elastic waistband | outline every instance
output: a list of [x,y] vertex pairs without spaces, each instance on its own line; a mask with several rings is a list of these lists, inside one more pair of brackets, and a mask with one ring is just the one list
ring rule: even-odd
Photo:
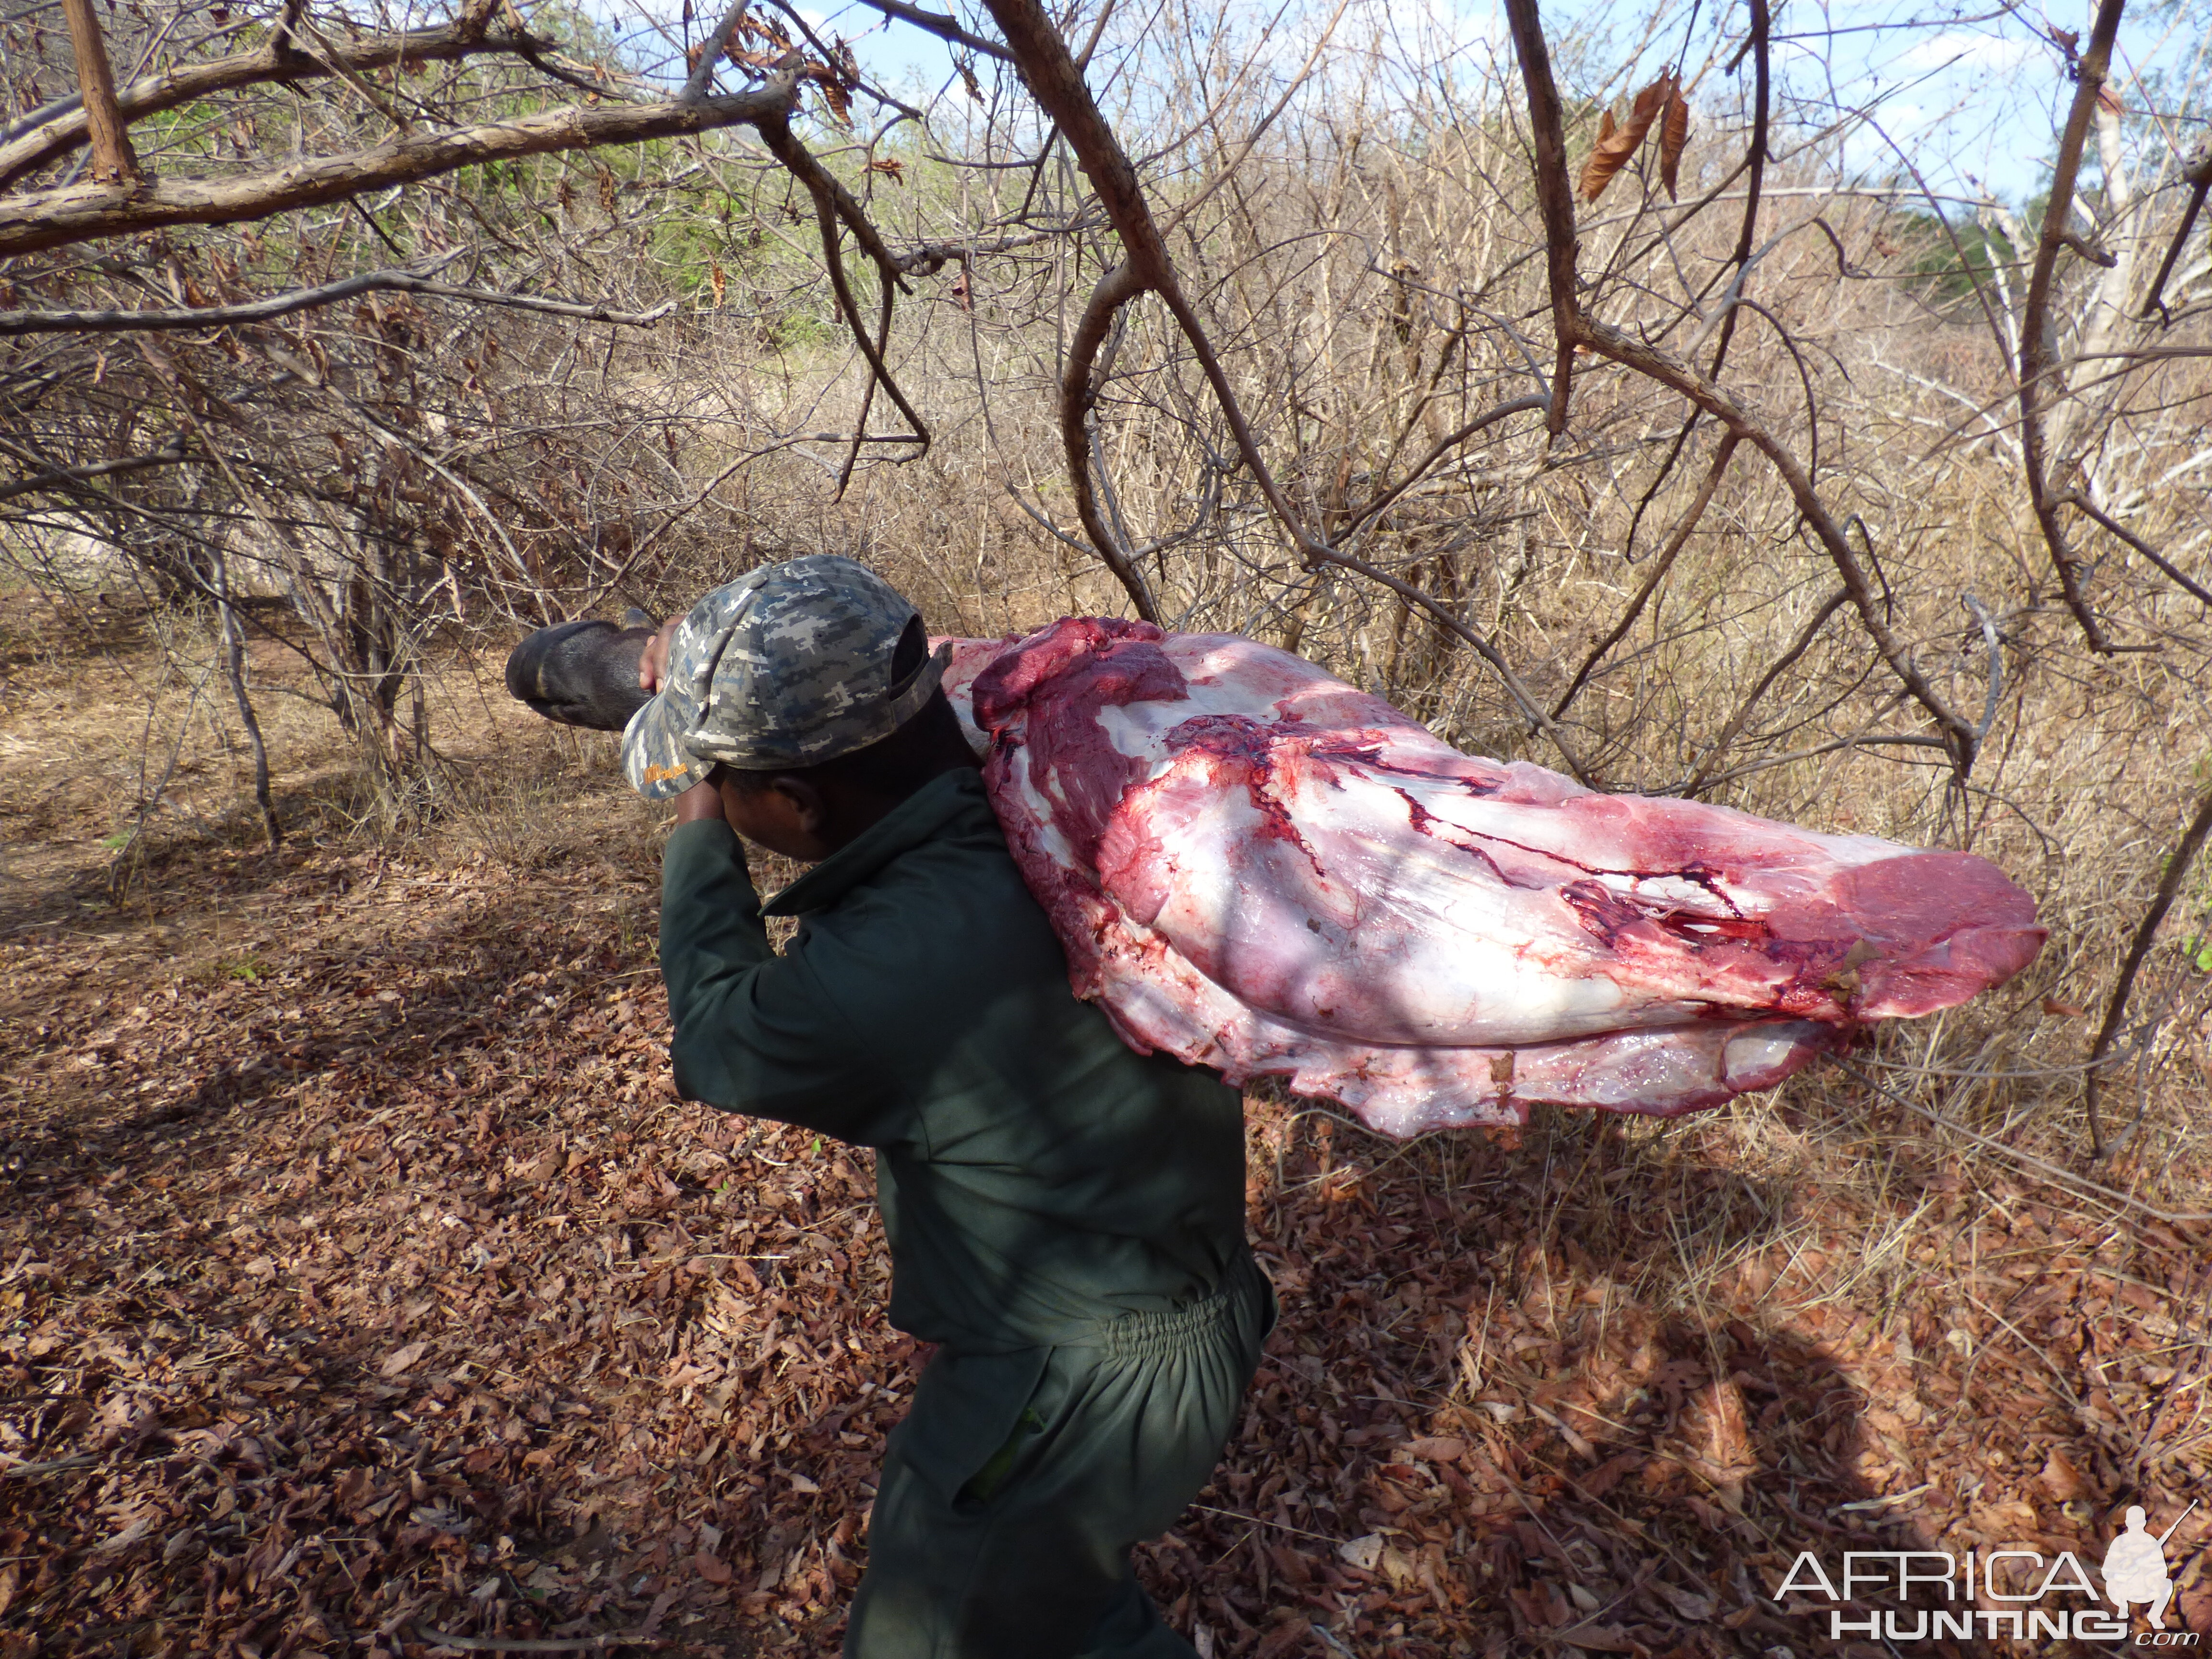
[[1121,1358],[1157,1358],[1183,1349],[1233,1321],[1242,1306],[1256,1294],[1264,1297],[1272,1288],[1249,1250],[1241,1252],[1231,1263],[1220,1287],[1208,1297],[1168,1312],[1128,1314],[1099,1323],[1096,1336],[1085,1343]]

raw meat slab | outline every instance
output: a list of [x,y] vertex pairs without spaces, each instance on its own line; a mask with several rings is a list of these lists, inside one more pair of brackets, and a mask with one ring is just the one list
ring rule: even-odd
[[1070,617],[1018,641],[957,641],[946,690],[988,753],[986,782],[1017,860],[1064,943],[1077,994],[1097,1000],[1130,1044],[1218,1068],[1232,1082],[1274,1074],[1298,1093],[1340,1100],[1374,1128],[1400,1136],[1452,1124],[1522,1122],[1534,1102],[1671,1115],[1775,1085],[1873,1020],[1921,1015],[1960,1003],[2025,968],[2045,939],[2030,897],[1985,860],[1863,836],[1828,836],[1695,802],[1594,793],[1545,769],[1462,755],[1392,707],[1281,651],[1235,635],[1166,634],[1146,624]]

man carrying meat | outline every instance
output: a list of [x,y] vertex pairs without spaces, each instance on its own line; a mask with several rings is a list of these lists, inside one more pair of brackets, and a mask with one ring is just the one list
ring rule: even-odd
[[[1127,1048],[1100,1011],[1072,995],[1061,949],[1010,857],[976,765],[939,684],[950,653],[931,655],[915,607],[857,562],[819,555],[761,569],[712,592],[647,647],[640,682],[657,692],[624,732],[625,770],[642,794],[678,803],[665,860],[660,956],[671,1000],[674,1074],[684,1097],[805,1127],[876,1151],[879,1204],[896,1272],[889,1316],[897,1328],[940,1345],[887,1448],[843,1652],[866,1659],[1189,1656],[1134,1580],[1131,1546],[1168,1528],[1210,1476],[1273,1319],[1273,1298],[1244,1241],[1241,1100],[1213,1075]],[[764,903],[750,881],[741,836],[814,867]],[[800,917],[799,935],[780,957],[768,945],[763,916]]]

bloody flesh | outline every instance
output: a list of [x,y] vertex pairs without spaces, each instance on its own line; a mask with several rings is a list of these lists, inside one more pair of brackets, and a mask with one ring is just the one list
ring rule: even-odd
[[1376,1128],[1401,1135],[1447,1124],[1521,1122],[1534,1102],[1672,1115],[1773,1085],[1871,1021],[1948,1008],[2008,978],[2032,961],[2044,938],[2029,897],[1984,860],[1862,836],[1831,836],[1691,801],[1595,794],[1539,767],[1463,756],[1391,707],[1287,653],[1234,635],[1169,635],[1146,624],[1071,617],[1017,642],[959,641],[946,685],[958,711],[990,744],[986,781],[1016,858],[1066,947],[1077,994],[1097,1000],[1132,1045],[1219,1068],[1232,1081],[1277,1074],[1297,1092],[1340,1100]]

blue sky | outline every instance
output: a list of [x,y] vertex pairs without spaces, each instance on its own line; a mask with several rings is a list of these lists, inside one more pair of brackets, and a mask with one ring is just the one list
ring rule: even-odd
[[[1992,191],[2016,204],[2039,189],[2072,87],[2065,77],[2063,55],[2046,32],[2051,26],[2087,33],[2087,0],[2062,0],[2051,7],[1933,3],[1922,0],[1787,0],[1776,7],[1774,65],[1785,112],[1804,131],[1836,120],[1854,106],[1869,114],[1837,141],[1844,166],[1867,177],[1894,173],[1907,156],[1937,193],[1973,197]],[[1689,45],[1686,58],[1701,131],[1724,125],[1749,86],[1748,66],[1731,79],[1720,64],[1742,35],[1746,9],[1731,0],[1668,0],[1659,14],[1588,0],[1563,0],[1544,14],[1570,94],[1624,95]],[[1356,0],[1334,36],[1342,50],[1378,27],[1460,58],[1470,77],[1513,70],[1502,14],[1490,0],[1416,0],[1413,5]],[[890,90],[963,98],[947,47],[921,31],[852,4],[805,8],[827,33],[846,33],[866,70]],[[2123,29],[2118,72],[2130,108],[2143,106],[2133,75],[2158,67],[2179,78],[2204,67],[2207,0],[2185,0],[2171,21],[2136,14]],[[1265,50],[1287,74],[1304,60],[1323,8],[1277,32]],[[2203,121],[2166,121],[2168,136],[2185,149],[2203,133]],[[1156,15],[1149,4],[1127,7],[1129,19]],[[1249,27],[1260,8],[1231,12]],[[971,17],[981,9],[965,3],[956,9]]]

